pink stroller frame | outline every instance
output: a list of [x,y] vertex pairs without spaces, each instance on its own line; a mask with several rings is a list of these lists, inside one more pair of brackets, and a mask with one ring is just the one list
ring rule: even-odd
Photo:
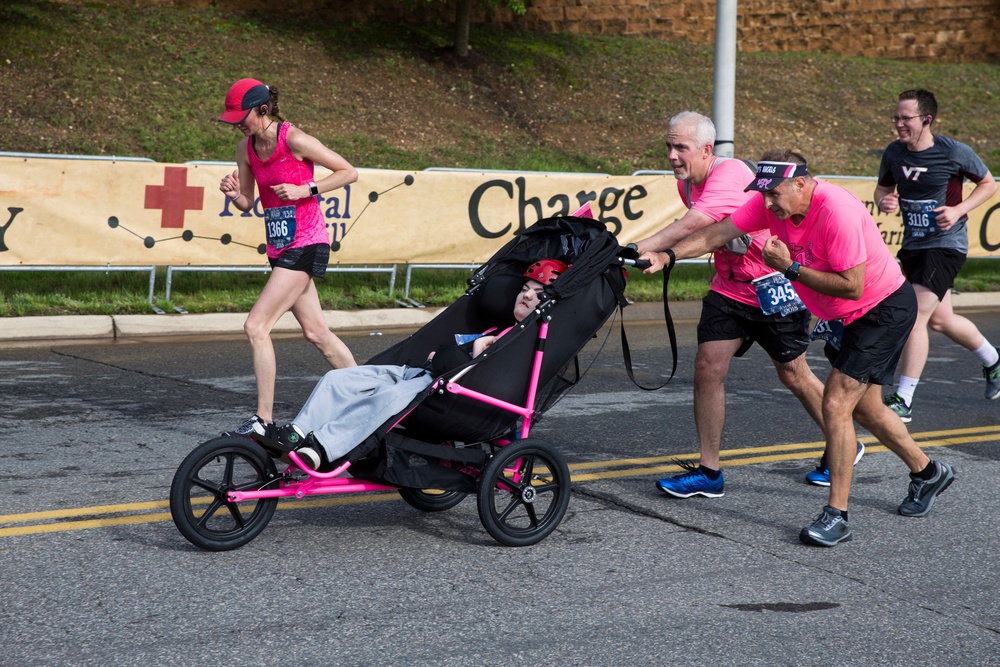
[[[239,548],[256,538],[267,526],[280,499],[334,494],[397,491],[408,504],[424,512],[449,510],[474,491],[482,527],[497,541],[510,547],[535,544],[553,532],[564,517],[570,498],[571,476],[563,456],[551,444],[531,437],[532,425],[557,396],[575,383],[564,374],[578,352],[623,301],[624,263],[633,263],[599,221],[565,217],[540,221],[510,242],[472,276],[467,296],[474,297],[493,275],[518,275],[529,262],[542,257],[562,257],[573,266],[545,291],[540,307],[486,353],[437,378],[411,404],[329,469],[312,470],[295,452],[278,452],[247,436],[224,435],[201,444],[185,458],[174,477],[170,494],[171,514],[180,533],[199,548],[215,551]],[[403,342],[376,356],[369,363],[412,363],[419,348],[426,357],[427,342],[440,338],[440,330],[455,331],[454,321],[472,318],[463,297],[422,329]],[[510,356],[531,360],[525,384],[505,371]],[[576,300],[572,317],[559,318],[559,305]],[[407,466],[414,457],[421,457],[433,465]],[[560,341],[550,340],[550,327],[561,328]],[[275,457],[291,463],[279,474]]]

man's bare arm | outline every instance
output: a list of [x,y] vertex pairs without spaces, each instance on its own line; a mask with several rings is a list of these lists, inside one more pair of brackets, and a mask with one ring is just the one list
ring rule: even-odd
[[636,242],[637,249],[640,255],[647,252],[658,252],[672,247],[680,241],[695,232],[716,222],[709,216],[694,209],[689,209],[682,217],[668,225],[658,232],[649,237]]
[[[645,252],[640,257],[650,262],[650,267],[642,271],[647,274],[655,273],[676,260],[703,255],[720,247],[743,234],[728,217],[720,222],[706,226],[683,239],[670,248],[670,254],[665,252]],[[672,260],[669,254],[674,255]]]

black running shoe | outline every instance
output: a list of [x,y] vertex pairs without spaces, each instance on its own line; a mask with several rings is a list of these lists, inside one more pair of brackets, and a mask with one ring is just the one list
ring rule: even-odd
[[302,446],[305,442],[306,436],[297,425],[291,423],[278,427],[274,428],[272,434],[274,439],[288,451],[294,450]]
[[312,438],[308,438],[307,442],[309,446],[303,446],[295,450],[296,453],[303,461],[307,465],[313,470],[319,470],[323,462],[322,450]]

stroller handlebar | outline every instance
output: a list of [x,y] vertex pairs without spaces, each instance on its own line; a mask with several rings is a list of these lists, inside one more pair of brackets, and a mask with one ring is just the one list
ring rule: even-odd
[[647,260],[641,259],[640,260],[637,247],[635,243],[630,243],[623,247],[624,252],[616,258],[617,264],[624,266],[631,266],[643,270],[650,267],[651,263]]
[[617,261],[620,265],[634,267],[643,270],[650,267],[651,263],[647,260],[635,258],[619,257],[618,256]]

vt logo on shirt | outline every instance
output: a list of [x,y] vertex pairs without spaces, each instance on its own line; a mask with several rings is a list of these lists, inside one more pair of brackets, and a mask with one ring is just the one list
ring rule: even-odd
[[928,171],[927,167],[906,166],[902,166],[902,171],[907,180],[915,182],[919,180],[920,175]]

